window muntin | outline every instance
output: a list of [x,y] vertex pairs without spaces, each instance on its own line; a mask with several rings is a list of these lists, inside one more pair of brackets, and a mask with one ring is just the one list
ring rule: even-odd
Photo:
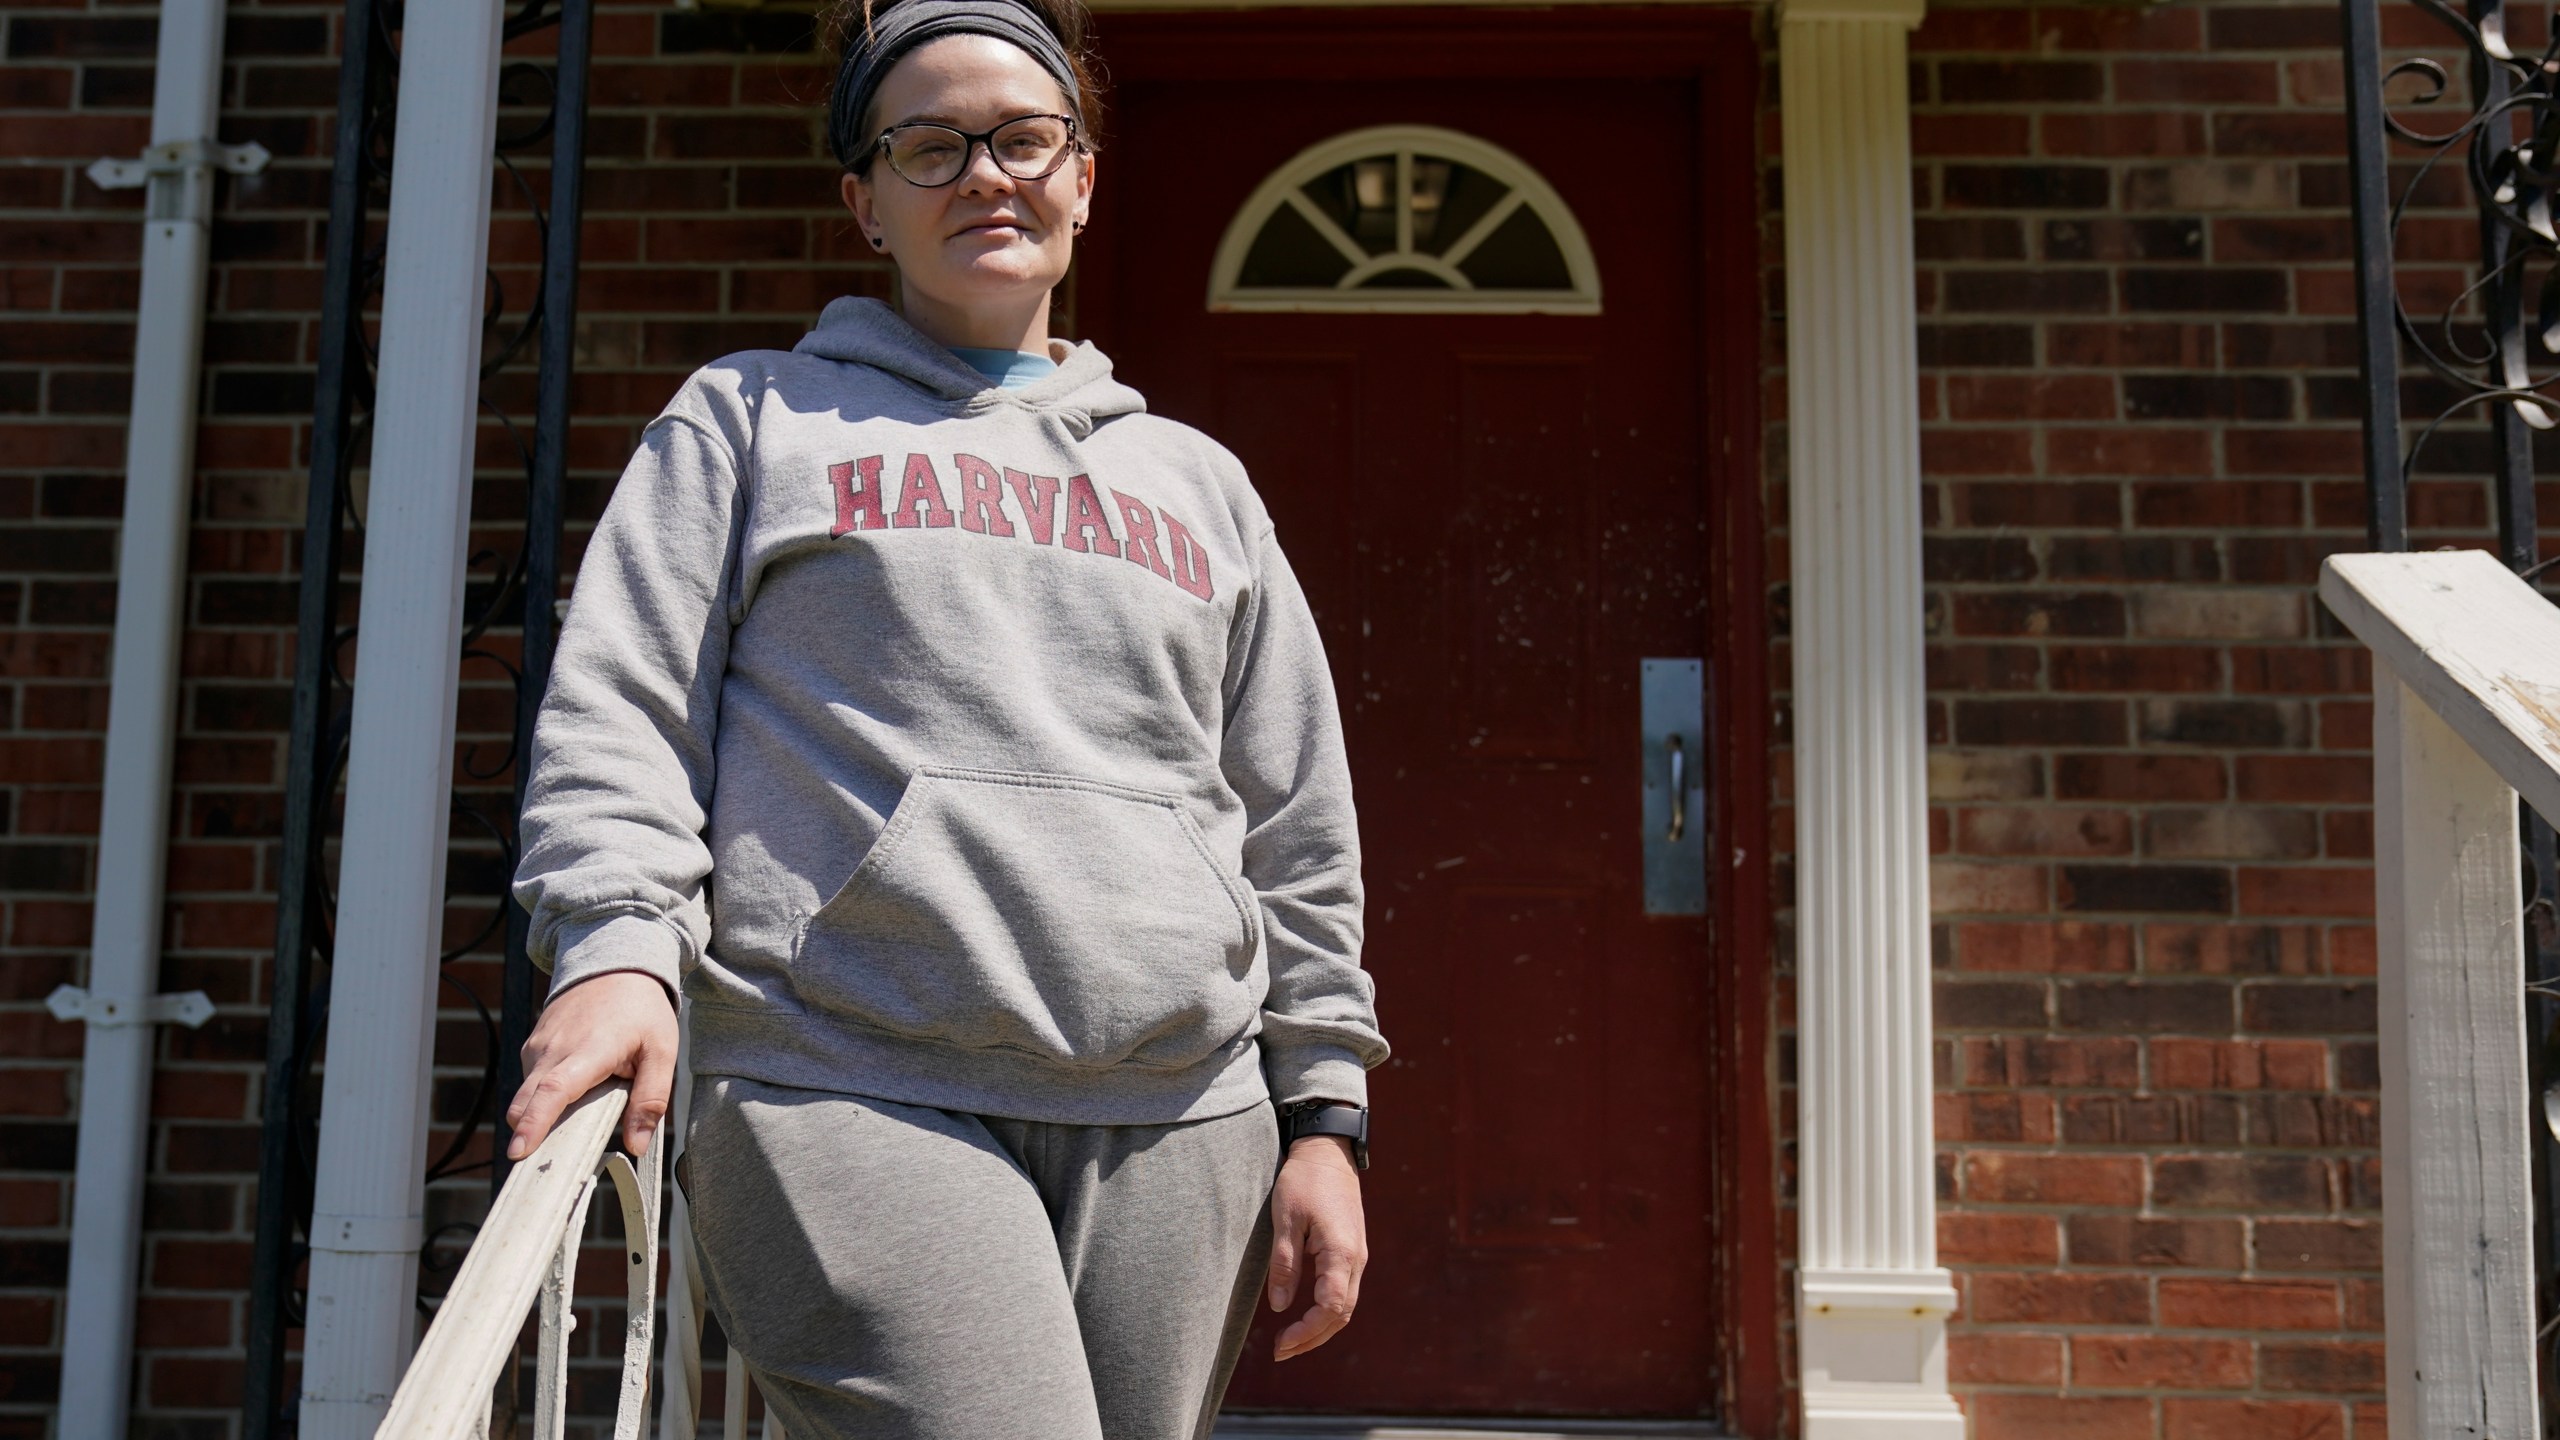
[[1214,262],[1208,304],[1213,311],[1597,314],[1600,310],[1600,279],[1585,235],[1561,197],[1524,161],[1487,141],[1439,127],[1387,126],[1348,132],[1309,148],[1268,176],[1230,221]]

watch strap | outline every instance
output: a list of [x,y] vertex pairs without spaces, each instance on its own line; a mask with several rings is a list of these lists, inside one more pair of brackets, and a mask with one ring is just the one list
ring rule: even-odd
[[1366,1108],[1345,1103],[1319,1101],[1291,1107],[1282,1117],[1282,1146],[1284,1158],[1288,1150],[1298,1139],[1319,1135],[1335,1136],[1349,1141],[1355,1169],[1365,1171],[1369,1166],[1368,1135],[1369,1113]]

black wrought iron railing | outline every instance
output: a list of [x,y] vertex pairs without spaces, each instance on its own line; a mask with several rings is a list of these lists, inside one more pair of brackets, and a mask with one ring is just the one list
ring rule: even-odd
[[[2526,579],[2542,580],[2560,560],[2541,557],[2535,488],[2538,463],[2560,462],[2560,32],[2552,6],[2471,0],[2463,10],[2431,0],[2342,0],[2370,545],[2380,551],[2412,548],[2412,485],[2466,477],[2487,480],[2499,557]],[[2532,1000],[2531,1080],[2551,1122],[2538,1130],[2534,1169],[2541,1364],[2546,1432],[2560,1436],[2560,1149],[2560,889],[2552,825],[2526,808],[2524,981]],[[2479,261],[2452,284],[2431,257],[2414,283],[2398,261],[2412,228],[2465,218],[2476,226]],[[2385,44],[2386,24],[2393,37],[2425,36],[2418,45]]]
[[[297,1402],[283,1387],[288,1335],[301,1324],[318,1129],[316,1068],[324,1054],[335,907],[327,860],[346,762],[352,690],[343,668],[356,628],[341,615],[341,602],[361,586],[347,563],[363,532],[351,482],[365,455],[378,397],[367,317],[379,297],[384,251],[377,235],[394,169],[402,0],[346,0],[302,563],[294,695],[278,895],[244,1411],[248,1440],[295,1434]],[[477,1018],[485,1042],[472,1100],[428,1174],[431,1182],[489,1167],[492,1197],[506,1180],[502,1149],[471,1159],[520,1077],[517,1055],[533,1021],[535,980],[524,950],[525,917],[508,897],[527,738],[551,663],[573,350],[592,0],[520,0],[504,26],[508,40],[557,27],[554,62],[508,61],[501,74],[501,124],[494,163],[541,227],[541,272],[533,295],[513,298],[493,272],[484,321],[481,412],[510,438],[522,473],[524,532],[515,553],[475,550],[468,563],[489,576],[470,587],[461,645],[471,667],[497,667],[514,690],[512,735],[496,756],[469,755],[455,781],[455,818],[483,838],[449,873],[490,905],[486,925],[438,957],[446,988]],[[537,367],[532,436],[490,398],[496,377],[530,357]],[[495,1003],[452,968],[503,932],[506,944]],[[422,1285],[450,1273],[466,1223],[436,1228],[421,1255]],[[517,158],[548,150],[548,198],[520,171]],[[518,659],[487,643],[492,631],[521,626]],[[489,787],[513,772],[515,791],[490,804]]]

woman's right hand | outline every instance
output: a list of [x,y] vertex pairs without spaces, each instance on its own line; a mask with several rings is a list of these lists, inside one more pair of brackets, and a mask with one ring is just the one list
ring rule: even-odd
[[563,1111],[603,1081],[618,1076],[632,1081],[623,1121],[623,1147],[634,1157],[644,1154],[670,1104],[679,1036],[673,1001],[663,983],[646,973],[609,972],[579,982],[550,997],[521,1053],[526,1077],[505,1113],[512,1135],[506,1150],[508,1160],[524,1159],[544,1140]]

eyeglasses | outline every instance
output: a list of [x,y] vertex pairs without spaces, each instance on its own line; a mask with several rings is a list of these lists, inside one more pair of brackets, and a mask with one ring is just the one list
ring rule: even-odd
[[1041,180],[1059,169],[1069,152],[1078,147],[1076,122],[1072,116],[1038,113],[1014,117],[987,132],[974,134],[934,122],[908,122],[888,128],[874,143],[898,176],[919,187],[934,188],[954,183],[965,171],[974,146],[984,144],[997,169],[1017,181]]

